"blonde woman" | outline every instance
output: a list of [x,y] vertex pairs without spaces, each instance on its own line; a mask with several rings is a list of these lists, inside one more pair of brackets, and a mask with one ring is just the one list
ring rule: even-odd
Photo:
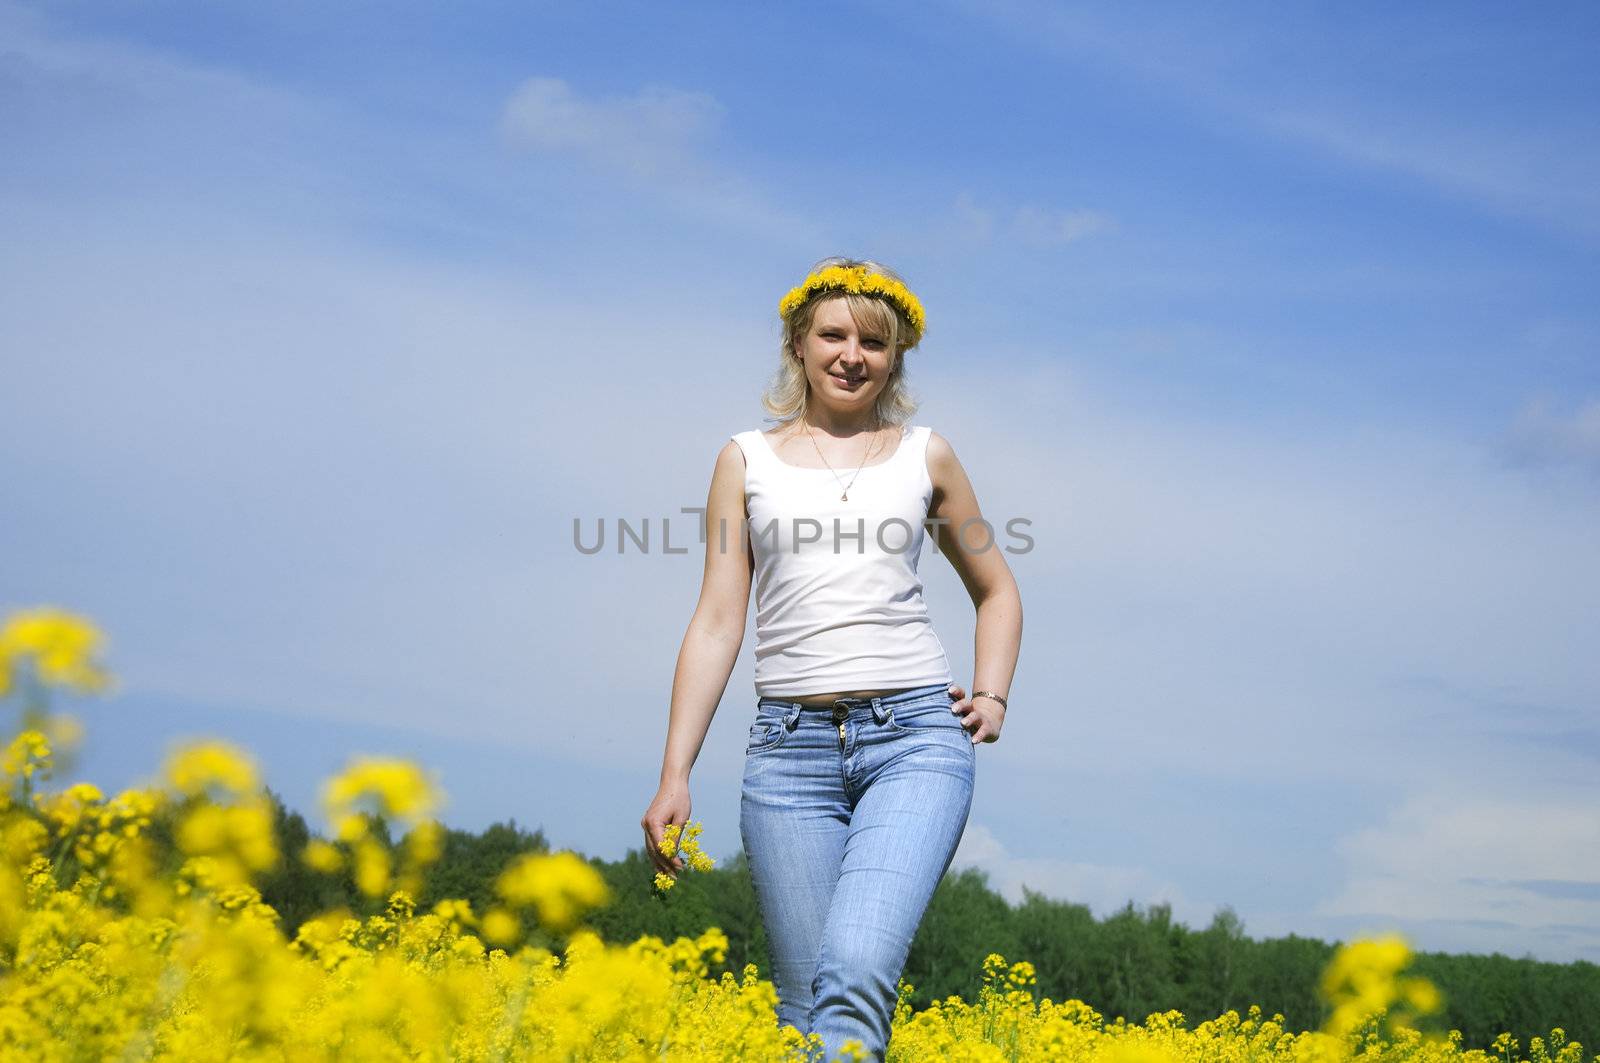
[[[908,423],[916,408],[906,390],[905,358],[923,333],[923,306],[893,271],[875,262],[830,257],[782,300],[781,368],[763,401],[776,427],[737,433],[716,458],[708,499],[706,556],[702,589],[677,660],[660,788],[642,819],[647,851],[657,870],[676,875],[683,861],[660,853],[663,829],[690,818],[689,775],[742,645],[751,584],[756,587],[755,717],[749,733],[741,800],[741,832],[773,960],[779,1020],[820,1036],[828,1058],[852,1041],[879,1058],[886,1050],[897,985],[916,928],[964,830],[973,794],[976,746],[999,738],[1020,646],[1022,615],[1019,591],[958,458],[940,434]],[[917,561],[930,529],[977,607],[972,696],[956,684],[924,603]]]

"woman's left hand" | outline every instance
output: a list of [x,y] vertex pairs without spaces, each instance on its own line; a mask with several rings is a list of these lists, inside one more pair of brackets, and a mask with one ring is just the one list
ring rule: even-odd
[[962,726],[968,730],[973,744],[984,742],[992,743],[998,740],[1005,716],[1005,708],[990,698],[971,699],[966,697],[964,689],[958,684],[952,684],[948,691],[958,699],[951,706],[952,711],[961,718]]

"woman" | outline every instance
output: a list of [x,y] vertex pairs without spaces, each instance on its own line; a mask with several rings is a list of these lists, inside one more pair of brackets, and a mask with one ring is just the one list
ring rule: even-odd
[[[675,875],[683,861],[660,853],[663,829],[690,819],[689,775],[742,644],[752,579],[757,589],[756,714],[746,751],[740,829],[773,959],[781,1021],[820,1035],[829,1058],[852,1039],[878,1057],[886,1050],[897,985],[914,933],[962,835],[971,804],[977,744],[998,739],[1020,646],[1022,611],[1014,578],[982,519],[974,491],[947,440],[926,428],[906,425],[916,408],[905,390],[904,357],[923,335],[922,305],[893,272],[874,262],[830,257],[782,300],[781,368],[763,403],[779,423],[771,433],[748,431],[735,435],[717,456],[708,499],[704,584],[677,661],[660,789],[641,822],[655,869]],[[954,684],[944,651],[928,617],[916,568],[927,525],[977,606],[973,695]]]

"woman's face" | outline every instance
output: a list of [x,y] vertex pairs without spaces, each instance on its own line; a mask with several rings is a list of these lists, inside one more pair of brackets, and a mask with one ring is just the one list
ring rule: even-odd
[[895,359],[884,337],[860,334],[844,299],[831,299],[818,306],[808,331],[797,342],[813,397],[842,410],[870,409],[887,383]]

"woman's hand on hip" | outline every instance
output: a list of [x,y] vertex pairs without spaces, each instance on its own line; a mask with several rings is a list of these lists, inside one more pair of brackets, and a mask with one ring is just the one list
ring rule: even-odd
[[664,830],[669,825],[676,824],[681,826],[687,823],[691,810],[691,800],[687,782],[681,783],[663,783],[641,821],[645,836],[645,852],[655,871],[675,876],[684,866],[681,856],[666,857],[661,851],[660,847]]
[[951,684],[949,690],[957,699],[951,706],[952,712],[959,716],[963,727],[968,730],[971,740],[975,744],[982,742],[992,743],[998,740],[1005,716],[1005,707],[987,697],[974,700],[967,697],[964,689],[958,684]]

